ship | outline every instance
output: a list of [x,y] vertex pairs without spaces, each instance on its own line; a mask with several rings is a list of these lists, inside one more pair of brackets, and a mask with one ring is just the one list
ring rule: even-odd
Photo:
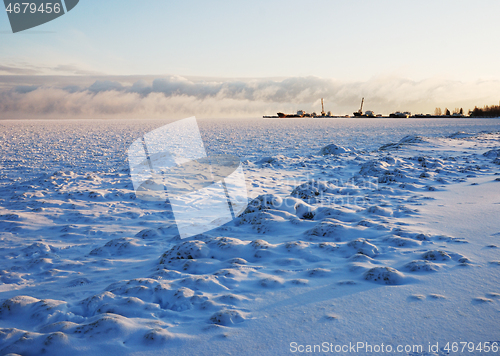
[[331,118],[340,117],[338,116],[334,116],[331,111],[325,112],[324,107],[324,102],[322,97],[321,100],[321,113],[319,116],[316,112],[308,113],[303,110],[299,110],[294,114],[286,114],[282,112],[278,112],[276,116],[263,116],[263,118]]
[[306,116],[306,112],[302,110],[298,110],[296,114],[287,114],[280,112],[277,113],[278,117],[281,118],[301,118],[305,116]]
[[402,112],[398,111],[394,113],[392,113],[388,116],[391,118],[407,118],[411,117],[411,113],[409,112]]

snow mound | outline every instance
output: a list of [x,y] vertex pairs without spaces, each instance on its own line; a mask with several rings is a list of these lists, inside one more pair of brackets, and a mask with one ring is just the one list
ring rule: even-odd
[[308,230],[304,232],[305,235],[311,237],[325,237],[329,239],[329,240],[333,240],[338,242],[342,241],[342,237],[345,235],[348,230],[344,225],[326,219],[316,224],[313,228]]
[[392,216],[393,212],[388,208],[386,208],[378,206],[370,206],[365,210],[366,212],[367,213],[371,215],[385,216],[387,217]]
[[0,318],[5,319],[9,317],[13,317],[23,319],[27,318],[42,323],[47,323],[57,318],[66,312],[67,306],[66,302],[49,299],[39,299],[27,296],[17,296],[6,300],[0,305]]
[[164,329],[159,328],[155,328],[148,331],[144,334],[143,338],[143,342],[148,345],[162,345],[170,341],[175,338],[174,334],[171,333]]
[[391,165],[389,163],[382,160],[375,160],[364,163],[361,167],[359,174],[363,176],[378,176],[386,173]]
[[245,321],[245,315],[240,312],[236,310],[230,310],[226,309],[217,312],[210,317],[210,321],[214,324],[225,326],[232,326],[241,323]]
[[114,239],[109,241],[102,247],[94,249],[90,252],[90,255],[98,256],[107,255],[121,255],[127,253],[134,253],[138,250],[136,248],[141,246],[136,239],[123,237],[123,238]]
[[260,165],[262,167],[282,167],[287,159],[288,158],[282,155],[277,155],[275,156],[266,156],[255,162],[256,165]]
[[379,148],[379,150],[396,150],[408,145],[423,143],[427,142],[422,137],[414,135],[408,135],[403,138],[397,143],[391,143],[384,145]]
[[438,270],[439,268],[440,267],[436,264],[427,260],[415,260],[406,264],[405,267],[406,270],[412,272],[433,272]]
[[272,231],[278,231],[283,227],[282,223],[288,221],[283,216],[287,217],[289,220],[298,219],[296,216],[285,212],[279,215],[266,211],[257,211],[259,212],[251,213],[240,216],[236,222],[240,226],[249,225],[256,231],[259,233],[264,234],[268,233]]
[[[294,219],[286,214],[296,215],[298,218],[305,219],[312,219],[314,215],[313,212],[315,208],[301,200],[292,196],[284,198],[273,194],[266,194],[264,195],[260,195],[251,201],[245,210],[240,216],[241,217],[240,221],[246,221],[245,214],[249,214],[268,211],[269,213],[281,214],[285,219]],[[269,211],[270,210],[274,210],[274,212]]]
[[368,256],[372,258],[377,256],[378,254],[379,256],[379,252],[378,247],[364,239],[360,238],[355,240],[351,241],[345,245],[345,250],[349,252],[350,255],[357,254],[362,254]]
[[85,335],[85,337],[100,338],[105,339],[103,338],[117,337],[131,332],[134,326],[134,324],[127,318],[120,315],[109,313],[97,315],[86,323],[80,325],[71,330],[73,334],[80,335]]
[[384,239],[384,243],[385,242],[392,246],[399,247],[416,247],[421,245],[421,241],[416,241],[410,238],[403,237],[399,236],[390,236],[385,238]]
[[279,210],[283,205],[283,200],[280,196],[272,194],[263,194],[265,195],[260,195],[254,199],[249,203],[247,207],[242,214],[246,214],[264,210],[273,209]]
[[69,287],[77,287],[86,285],[92,283],[88,278],[82,277],[81,278],[77,278],[70,281],[67,285]]
[[433,250],[425,252],[422,256],[423,260],[434,261],[444,261],[451,260],[451,257],[447,252],[439,250]]
[[340,222],[339,220],[332,218],[325,218],[303,233],[311,240],[330,241],[334,241],[338,242],[342,241],[346,241],[365,236],[370,237],[374,237],[380,234],[369,230],[360,225],[355,224],[354,226],[350,226],[349,224]]
[[456,132],[447,136],[449,138],[455,139],[470,138],[475,136],[477,135],[473,134],[467,133],[463,131],[459,131],[457,132]]
[[17,296],[4,301],[0,307],[0,315],[10,314],[11,313],[15,313],[39,301],[38,299],[28,296]]
[[25,254],[25,256],[30,257],[53,256],[53,255],[56,250],[53,246],[47,244],[42,242],[38,242],[30,245],[22,249],[22,250]]
[[159,234],[158,230],[154,229],[143,229],[138,233],[134,236],[143,239],[153,239],[159,236]]
[[319,153],[321,155],[338,155],[344,153],[350,152],[350,150],[345,148],[341,146],[338,146],[334,144],[330,144],[322,148]]
[[414,160],[418,162],[422,168],[439,169],[440,169],[444,168],[445,164],[443,161],[438,158],[432,158],[424,156],[416,156],[418,157],[413,157],[412,160]]
[[331,183],[313,179],[300,185],[295,188],[290,195],[297,198],[305,200],[311,202],[316,202],[318,197],[325,193],[333,193],[336,187]]
[[371,281],[382,284],[391,285],[399,285],[404,283],[405,278],[404,274],[393,268],[389,267],[374,267],[367,271],[364,276],[365,280]]
[[307,276],[312,277],[326,277],[330,275],[331,273],[331,271],[327,269],[323,268],[314,268],[314,269],[307,271]]
[[[378,183],[382,183],[401,182],[406,183],[410,187],[411,183],[416,184],[421,182],[415,178],[417,177],[412,178],[412,174],[416,174],[418,171],[414,168],[416,168],[413,163],[399,158],[394,158],[390,156],[386,156],[371,160],[362,164],[359,171],[359,174],[364,177],[378,177]],[[377,189],[376,185],[373,189]]]
[[282,286],[284,281],[281,278],[273,276],[269,276],[269,277],[264,278],[259,281],[259,285],[265,288],[271,288],[269,289],[281,287]]
[[207,247],[205,242],[201,241],[185,241],[173,247],[162,255],[160,260],[160,264],[165,264],[170,263],[175,260],[189,259],[193,259],[206,258],[209,252],[209,248]]
[[488,158],[494,159],[495,158],[499,158],[500,156],[500,149],[493,149],[484,153],[483,156],[487,157]]
[[216,249],[222,252],[223,251],[236,251],[245,246],[246,244],[242,241],[238,239],[234,238],[226,237],[217,237],[212,239],[211,239],[206,242],[208,247],[209,246],[212,250]]

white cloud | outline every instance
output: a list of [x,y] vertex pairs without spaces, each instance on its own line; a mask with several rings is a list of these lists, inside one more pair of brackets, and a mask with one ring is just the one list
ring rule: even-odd
[[50,77],[45,85],[40,85],[40,78],[34,77],[30,86],[30,76],[24,76],[22,82],[11,75],[0,77],[0,109],[1,116],[18,117],[97,116],[110,115],[180,117],[188,115],[196,115],[200,117],[233,117],[271,115],[279,111],[292,112],[298,109],[317,112],[321,110],[319,100],[324,97],[326,108],[336,114],[349,114],[358,109],[360,98],[365,97],[365,109],[387,114],[397,110],[406,110],[414,112],[432,112],[436,106],[449,108],[462,107],[466,110],[476,105],[497,104],[500,81],[482,81],[467,83],[436,78],[418,81],[395,77],[376,77],[366,82],[343,82],[315,77],[296,77],[279,80],[263,79],[241,80],[195,80],[178,76],[171,76],[155,79],[134,77],[132,82],[126,77],[99,77],[90,85],[89,78],[75,77],[73,81],[67,77]]

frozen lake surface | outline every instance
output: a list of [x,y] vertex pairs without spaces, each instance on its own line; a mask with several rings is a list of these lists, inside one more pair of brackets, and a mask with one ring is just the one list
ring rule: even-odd
[[365,346],[390,345],[393,351],[386,354],[419,355],[449,355],[453,343],[468,342],[466,355],[484,355],[476,347],[500,347],[500,140],[500,119],[449,119],[209,120],[197,120],[208,154],[231,154],[241,157],[251,204],[238,218],[216,229],[181,240],[172,211],[167,203],[136,200],[127,162],[127,148],[136,139],[172,120],[90,120],[0,121],[0,354],[28,355],[205,355],[228,354],[255,355],[287,355],[318,346],[324,355],[350,344],[363,345],[356,354],[370,354]]
[[[360,150],[374,150],[387,143],[397,141],[407,135],[420,135],[430,137],[442,137],[461,131],[472,133],[498,130],[500,119],[409,119],[405,120],[389,119],[351,119],[277,120],[256,118],[252,119],[198,119],[198,123],[208,154],[226,153],[237,155],[243,160],[281,154],[292,157],[298,155],[308,155],[331,143]],[[0,185],[12,179],[21,179],[43,172],[52,174],[54,170],[91,171],[104,171],[125,165],[126,151],[133,140],[154,129],[173,121],[153,119],[129,120],[112,119],[106,120],[0,120],[0,161],[3,168],[0,173]]]

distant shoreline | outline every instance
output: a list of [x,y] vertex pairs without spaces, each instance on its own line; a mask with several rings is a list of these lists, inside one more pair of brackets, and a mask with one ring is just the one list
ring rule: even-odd
[[398,119],[402,120],[415,119],[496,119],[500,118],[500,116],[494,116],[496,117],[488,116],[481,117],[477,116],[459,116],[447,115],[437,116],[433,115],[427,116],[426,115],[420,116],[411,116],[407,118],[403,117],[379,116],[374,117],[368,116],[330,116],[322,117],[324,116],[308,117],[285,117],[281,118],[277,116],[266,116],[266,115],[262,117],[265,119],[281,119],[288,120],[292,119],[296,120],[327,119]]

